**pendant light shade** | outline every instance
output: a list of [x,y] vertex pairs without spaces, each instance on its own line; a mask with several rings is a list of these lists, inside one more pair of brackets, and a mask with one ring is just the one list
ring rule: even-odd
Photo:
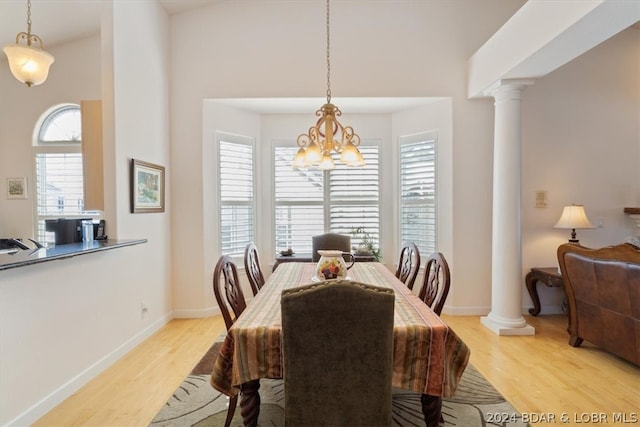
[[45,51],[34,47],[14,44],[4,46],[3,50],[7,56],[10,69],[16,79],[30,87],[41,84],[47,79],[50,66],[54,61],[54,57]]

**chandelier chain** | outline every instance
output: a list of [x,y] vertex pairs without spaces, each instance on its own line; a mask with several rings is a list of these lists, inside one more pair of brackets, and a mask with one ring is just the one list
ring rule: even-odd
[[27,18],[28,30],[28,34],[31,34],[31,23],[32,25],[31,18],[31,1],[29,0],[26,2],[28,3],[27,8]]
[[326,57],[327,63],[327,103],[330,103],[331,99],[330,78],[330,9],[329,0],[327,0],[326,23],[327,47]]

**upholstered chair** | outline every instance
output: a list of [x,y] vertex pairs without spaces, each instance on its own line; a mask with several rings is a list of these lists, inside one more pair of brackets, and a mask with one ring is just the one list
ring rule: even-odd
[[420,260],[420,254],[417,245],[412,242],[405,242],[402,247],[395,276],[402,282],[406,284],[409,289],[413,290],[414,284],[419,271],[421,261]]
[[314,236],[312,238],[312,262],[319,262],[320,256],[317,251],[320,250],[340,250],[344,252],[351,252],[351,240],[350,236],[334,233],[325,233],[325,234]]
[[448,264],[443,254],[439,252],[435,252],[429,256],[426,264],[422,286],[419,293],[419,298],[424,301],[427,305],[431,307],[436,314],[440,315],[444,306],[450,287],[450,272]]
[[282,320],[285,405],[285,427],[312,426],[364,426],[391,426],[394,294],[392,289],[377,287],[352,281],[330,280],[283,291],[281,300]]
[[244,266],[247,277],[248,277],[253,294],[255,296],[265,283],[265,280],[261,268],[258,252],[254,243],[250,243],[245,247],[244,258]]
[[[237,268],[232,258],[227,255],[223,255],[218,261],[215,267],[213,277],[213,288],[215,297],[225,322],[226,329],[229,330],[239,315],[243,312],[246,307],[245,301],[238,277]],[[230,398],[225,425],[225,427],[229,427],[237,406],[238,394]]]

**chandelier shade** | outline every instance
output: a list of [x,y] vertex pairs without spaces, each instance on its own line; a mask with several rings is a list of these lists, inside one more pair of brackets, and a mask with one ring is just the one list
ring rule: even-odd
[[319,118],[309,131],[298,136],[297,140],[298,150],[293,160],[292,167],[299,169],[314,167],[325,170],[335,169],[335,165],[332,153],[340,154],[339,161],[351,167],[364,166],[365,162],[363,157],[358,148],[361,139],[351,126],[343,126],[337,118],[343,114],[338,107],[331,103],[330,74],[330,9],[329,0],[327,0],[326,24],[327,36],[327,102],[315,113]]
[[[27,23],[28,27],[27,32],[21,32],[17,34],[15,44],[4,45],[3,49],[8,59],[10,70],[16,79],[29,87],[41,84],[47,79],[50,66],[55,60],[53,56],[42,49],[42,41],[39,36],[31,33],[31,1],[27,1]],[[20,44],[22,40],[27,44]]]

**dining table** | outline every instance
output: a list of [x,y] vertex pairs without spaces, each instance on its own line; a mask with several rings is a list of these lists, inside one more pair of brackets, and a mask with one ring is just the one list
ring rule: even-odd
[[[394,275],[384,264],[378,262],[354,263],[348,271],[347,279],[393,289],[395,297],[394,312],[394,338],[392,387],[421,393],[422,410],[427,427],[438,425],[441,415],[442,397],[452,397],[469,360],[470,350],[447,323]],[[316,263],[283,263],[271,275],[258,293],[228,330],[212,370],[211,383],[213,388],[229,396],[240,394],[240,408],[245,426],[256,426],[260,409],[259,380],[263,378],[283,378],[281,299],[283,290],[313,283]]]

